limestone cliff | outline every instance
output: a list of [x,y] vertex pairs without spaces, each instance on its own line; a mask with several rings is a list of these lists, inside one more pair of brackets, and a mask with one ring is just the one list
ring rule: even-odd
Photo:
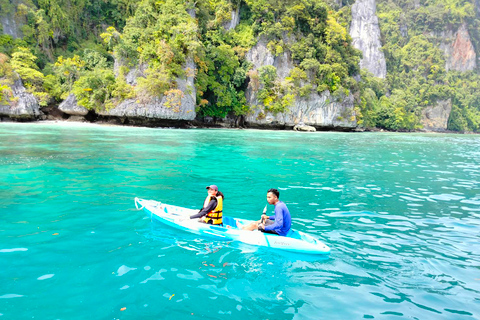
[[[135,86],[137,85],[137,78],[141,77],[145,77],[145,71],[148,67],[148,66],[145,62],[134,67],[129,68],[129,72],[125,75],[125,79],[126,83],[130,85]],[[120,69],[121,67],[126,65],[126,62],[121,58],[115,58],[114,63],[114,72],[116,77],[120,76],[119,75]]]
[[250,127],[263,127],[267,126],[278,127],[292,127],[298,124],[304,124],[317,127],[344,129],[352,129],[356,127],[353,108],[354,108],[353,97],[349,96],[342,100],[338,101],[332,99],[328,91],[320,95],[315,93],[305,98],[297,98],[294,105],[289,108],[285,113],[275,113],[267,112],[260,106],[254,107],[251,113],[246,116],[245,120]]
[[[270,126],[274,127],[293,126],[300,123],[317,127],[340,128],[352,128],[356,127],[356,123],[353,110],[354,106],[352,96],[334,99],[327,90],[321,94],[312,91],[308,97],[297,97],[293,105],[289,107],[287,111],[282,113],[273,113],[265,110],[263,104],[259,102],[257,97],[258,89],[251,80],[246,91],[247,104],[251,106],[251,111],[245,118],[246,123],[250,126],[255,127],[262,126],[260,127]],[[252,63],[254,72],[261,66],[272,65],[277,68],[277,77],[282,80],[289,74],[294,65],[292,59],[287,51],[278,56],[273,56],[267,48],[266,41],[262,39],[247,53],[246,58]]]
[[240,18],[240,6],[238,6],[234,11],[233,9],[231,13],[231,17],[230,21],[227,21],[224,25],[225,30],[229,30],[233,29],[239,24]]
[[11,36],[15,39],[23,37],[21,30],[22,25],[25,23],[25,19],[19,17],[16,13],[16,9],[20,1],[16,0],[10,0],[10,3],[7,3],[1,6],[2,11],[0,11],[0,22],[2,29],[3,34],[6,34]]
[[470,35],[466,24],[464,22],[459,28],[453,38],[454,39],[451,44],[446,46],[445,50],[446,58],[446,70],[454,70],[463,72],[476,69],[476,53],[470,37]]
[[376,13],[376,4],[375,0],[357,0],[353,5],[351,9],[352,15],[352,20],[350,30],[350,34],[353,41],[352,43],[354,47],[362,51],[363,57],[360,62],[360,67],[366,69],[375,76],[381,78],[386,78],[386,64],[384,55],[381,49],[380,30]]
[[452,106],[451,100],[443,100],[445,101],[440,101],[435,105],[426,107],[422,112],[422,120],[421,122],[425,130],[434,131],[445,131],[447,128],[448,120],[451,112]]
[[23,37],[22,36],[22,34],[20,30],[20,27],[14,18],[14,15],[6,15],[8,16],[4,16],[0,17],[0,21],[2,26],[3,33],[11,36],[15,39]]
[[[196,104],[195,72],[196,66],[193,59],[187,59],[184,69],[186,74],[185,79],[181,78],[176,78],[177,89],[173,95],[164,95],[160,97],[137,98],[124,100],[120,104],[109,110],[97,111],[100,116],[115,117],[126,119],[140,119],[140,121],[161,120],[161,119],[172,120],[193,120],[196,116],[195,108]],[[145,77],[145,71],[149,66],[144,63],[130,69],[126,76],[126,81],[128,85],[136,86],[138,77]],[[116,58],[114,66],[115,73],[118,77],[118,70],[125,63],[121,60]],[[192,18],[196,18],[195,8],[191,8],[186,10]]]
[[27,92],[20,78],[18,78],[11,87],[10,87],[13,93],[13,98],[6,104],[0,104],[0,116],[7,116],[13,119],[24,120],[33,120],[38,118],[42,114],[40,110],[38,101],[32,94]]
[[[98,115],[125,118],[167,119],[172,120],[193,120],[196,115],[195,111],[196,99],[196,91],[194,83],[194,78],[195,64],[190,58],[185,65],[186,79],[176,78],[178,92],[175,96],[165,95],[161,97],[153,97],[145,99],[128,99],[122,102],[117,106],[109,110],[97,111]],[[143,76],[143,72],[146,66],[141,65],[130,70],[126,77],[127,83],[134,86],[138,77]]]
[[59,110],[69,115],[80,116],[84,116],[88,114],[88,110],[87,109],[83,107],[78,105],[77,102],[76,98],[74,94],[70,94],[67,98],[67,99],[62,102],[59,106]]

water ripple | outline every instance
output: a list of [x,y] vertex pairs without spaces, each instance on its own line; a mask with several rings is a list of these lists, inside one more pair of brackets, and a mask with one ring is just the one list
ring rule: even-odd
[[[95,314],[97,318],[165,318],[250,319],[394,319],[479,319],[480,213],[480,143],[476,137],[455,135],[322,133],[311,135],[283,132],[237,130],[163,130],[113,127],[0,124],[0,209],[2,213],[0,261],[2,268],[2,286],[0,290],[0,309],[4,318],[81,319],[86,314]],[[132,199],[136,196],[198,209],[205,196],[205,184],[217,183],[226,196],[225,213],[251,219],[258,218],[265,205],[265,191],[276,186],[291,212],[293,226],[317,237],[333,248],[330,257],[305,256],[204,238],[166,227],[134,210]]]

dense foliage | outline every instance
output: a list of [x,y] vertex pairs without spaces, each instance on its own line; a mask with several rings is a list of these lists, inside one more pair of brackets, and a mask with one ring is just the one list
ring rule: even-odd
[[[377,0],[377,9],[387,63],[387,79],[378,79],[359,68],[360,52],[352,47],[348,30],[351,20],[350,8],[353,1],[343,0],[341,8],[333,9],[339,2],[315,0],[205,0],[195,1],[167,0],[104,0],[100,1],[30,0],[0,0],[1,15],[11,15],[21,27],[22,38],[16,39],[0,33],[0,99],[11,103],[14,99],[10,88],[18,74],[27,89],[39,99],[41,105],[56,104],[73,92],[79,104],[89,109],[107,109],[130,97],[141,101],[166,95],[168,101],[174,101],[183,94],[178,88],[178,78],[194,77],[196,95],[198,116],[224,117],[245,115],[253,106],[247,105],[245,93],[249,84],[258,91],[258,100],[266,111],[282,112],[289,108],[298,98],[328,91],[338,100],[352,93],[356,99],[356,115],[359,125],[396,130],[413,130],[419,128],[422,110],[443,100],[451,99],[452,107],[448,128],[457,131],[480,131],[480,91],[476,90],[480,81],[477,70],[467,72],[447,71],[445,57],[442,47],[442,35],[451,30],[455,31],[466,23],[476,49],[480,46],[480,22],[474,0]],[[274,56],[287,55],[293,59],[293,67],[287,76],[280,77],[275,66],[264,66],[254,69],[245,54],[259,42],[263,42]],[[142,75],[133,83],[125,77],[134,67]],[[240,23],[233,28],[229,27],[233,12],[240,13]]]
[[[22,77],[28,73],[30,78],[23,79],[29,90],[40,98],[42,105],[64,99],[71,93],[75,94],[80,105],[90,108],[108,108],[122,99],[133,97],[142,100],[154,96],[182,94],[177,88],[177,78],[195,76],[198,112],[202,116],[224,117],[228,114],[238,116],[247,113],[250,106],[246,105],[245,91],[249,81],[257,82],[261,101],[268,110],[280,112],[291,106],[296,97],[327,90],[333,93],[346,94],[355,89],[354,75],[359,72],[358,65],[360,53],[352,47],[345,26],[338,23],[332,10],[325,2],[314,0],[277,1],[272,0],[252,1],[236,1],[220,0],[189,2],[174,0],[155,1],[151,0],[132,1],[110,0],[100,2],[51,0],[13,3],[1,0],[2,11],[14,13],[22,27],[23,39],[15,39],[3,34],[0,39],[0,49],[10,60],[9,64]],[[280,78],[273,66],[262,68],[254,72],[245,55],[259,40],[266,41],[270,50],[276,56],[288,51],[295,60],[296,66],[287,78]],[[134,86],[126,84],[125,75],[133,67],[141,68],[143,74]],[[240,24],[233,28],[228,28],[232,12],[241,12]],[[113,71],[114,59],[120,67]],[[189,68],[189,62],[193,62],[196,68]],[[33,56],[36,67],[32,66]]]
[[361,85],[361,100],[360,107],[363,124],[368,127],[377,127],[396,130],[410,130],[420,128],[420,121],[423,109],[440,101],[451,100],[452,108],[447,129],[458,131],[480,131],[480,91],[476,89],[480,83],[480,76],[477,70],[462,72],[446,70],[445,54],[440,48],[445,45],[447,33],[454,34],[462,24],[466,24],[475,47],[480,48],[480,21],[476,14],[477,10],[471,0],[426,0],[422,1],[406,0],[395,1],[389,0],[377,0],[377,13],[381,30],[383,47],[387,64],[387,78],[383,81],[365,73]]

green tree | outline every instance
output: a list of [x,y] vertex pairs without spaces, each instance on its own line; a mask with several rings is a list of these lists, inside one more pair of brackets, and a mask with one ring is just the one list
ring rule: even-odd
[[111,70],[99,69],[94,69],[93,71],[87,72],[78,79],[74,84],[72,90],[76,97],[79,105],[80,105],[90,110],[101,110],[108,101],[108,100],[112,98],[112,94],[115,84],[115,76]]
[[35,62],[37,58],[28,48],[20,47],[12,54],[11,65],[14,71],[18,73],[21,78],[26,86],[31,87],[35,87],[42,84],[44,76],[39,70],[39,69]]

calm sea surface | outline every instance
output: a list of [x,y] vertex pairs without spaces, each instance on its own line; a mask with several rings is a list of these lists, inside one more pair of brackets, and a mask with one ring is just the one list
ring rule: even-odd
[[[18,124],[0,123],[0,319],[385,319],[480,319],[480,135],[468,135],[373,133],[307,133],[242,130],[187,130],[116,127],[70,124]],[[275,186],[292,213],[293,227],[316,236],[333,249],[328,259],[285,253],[233,243],[218,242],[165,227],[134,208],[134,196],[192,208],[200,208],[206,195],[205,185],[216,184],[225,195],[225,215],[257,219],[266,203],[266,190]]]

